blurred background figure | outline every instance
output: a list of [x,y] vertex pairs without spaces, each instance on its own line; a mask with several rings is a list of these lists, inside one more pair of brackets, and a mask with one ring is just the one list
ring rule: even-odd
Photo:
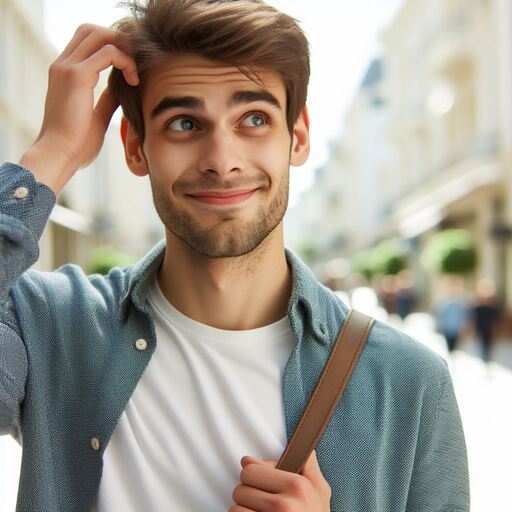
[[494,281],[487,278],[483,278],[478,281],[476,285],[471,317],[473,325],[475,336],[480,344],[482,351],[483,359],[487,364],[490,360],[490,353],[495,335],[501,316],[501,308],[496,296],[496,287]]
[[402,270],[397,276],[396,301],[396,312],[402,321],[413,312],[416,304],[416,298],[414,288],[414,278],[413,273],[409,270]]
[[395,275],[386,275],[381,278],[378,287],[378,298],[381,304],[384,308],[388,315],[393,315],[397,313],[396,307],[397,305],[397,279]]
[[441,296],[436,302],[433,309],[433,314],[436,320],[436,327],[438,332],[444,336],[450,354],[454,351],[461,336],[468,329],[470,318],[470,305],[464,292],[463,283],[462,279],[457,276],[445,276],[441,283]]

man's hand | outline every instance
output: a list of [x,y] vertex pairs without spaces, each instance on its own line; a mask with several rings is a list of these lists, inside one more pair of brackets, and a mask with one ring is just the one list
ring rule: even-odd
[[232,496],[236,505],[232,506],[228,512],[330,512],[331,489],[328,483],[324,478],[319,467],[315,451],[313,451],[300,474],[296,474],[276,469],[276,461],[261,461],[248,456],[242,458],[241,463],[243,468],[240,476],[241,484],[235,488]]
[[43,123],[37,140],[21,159],[20,164],[32,171],[38,180],[48,185],[57,194],[77,170],[90,164],[97,156],[103,143],[105,134],[113,114],[118,106],[107,88],[94,107],[94,88],[99,80],[100,72],[111,66],[121,69],[126,80],[132,87],[139,83],[135,62],[132,57],[116,46],[116,32],[112,29],[90,24],[84,24],[79,27],[63,52],[50,66],[48,86]]

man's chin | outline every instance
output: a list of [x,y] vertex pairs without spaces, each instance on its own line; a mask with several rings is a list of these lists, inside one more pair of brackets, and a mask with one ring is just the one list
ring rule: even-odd
[[248,236],[249,227],[237,228],[233,226],[226,226],[228,232],[216,229],[194,232],[192,235],[190,230],[185,234],[172,230],[172,235],[179,240],[187,252],[191,252],[200,257],[210,259],[219,259],[236,258],[246,256],[256,251],[269,236],[271,233],[267,232],[263,233],[256,233],[252,236]]
[[183,240],[187,246],[199,255],[205,258],[215,260],[236,258],[246,256],[256,251],[263,241],[254,241],[241,244],[239,240],[235,240],[223,243],[219,243],[219,239],[203,243],[198,243],[195,241],[191,241]]

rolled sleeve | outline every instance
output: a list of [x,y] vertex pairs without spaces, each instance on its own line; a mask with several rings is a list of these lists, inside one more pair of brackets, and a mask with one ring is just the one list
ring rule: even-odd
[[56,201],[55,193],[45,185],[37,182],[31,172],[21,166],[11,163],[0,164],[0,434],[14,433],[20,425],[20,412],[25,393],[25,387],[28,370],[28,360],[25,346],[22,340],[15,310],[10,291],[17,278],[38,260],[39,254],[38,243]]
[[31,172],[18,165],[10,163],[5,163],[0,166],[0,302],[6,300],[10,288],[17,277],[37,261],[39,254],[38,243],[56,201],[55,193],[45,185],[37,182]]

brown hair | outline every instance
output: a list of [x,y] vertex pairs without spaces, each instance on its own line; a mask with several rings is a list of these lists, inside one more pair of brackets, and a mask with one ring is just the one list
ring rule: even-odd
[[291,134],[293,126],[306,102],[310,70],[308,41],[295,19],[260,0],[147,0],[145,5],[141,5],[139,0],[119,3],[130,9],[132,15],[118,21],[112,26],[117,32],[117,44],[134,57],[140,80],[138,87],[129,86],[120,71],[113,67],[108,80],[110,89],[122,107],[124,115],[134,127],[142,142],[145,134],[142,112],[142,94],[150,72],[168,59],[169,54],[182,52],[193,53],[234,66],[252,80],[259,83],[258,76],[252,67],[260,67],[275,73],[283,80],[287,100],[286,111],[288,128]]

